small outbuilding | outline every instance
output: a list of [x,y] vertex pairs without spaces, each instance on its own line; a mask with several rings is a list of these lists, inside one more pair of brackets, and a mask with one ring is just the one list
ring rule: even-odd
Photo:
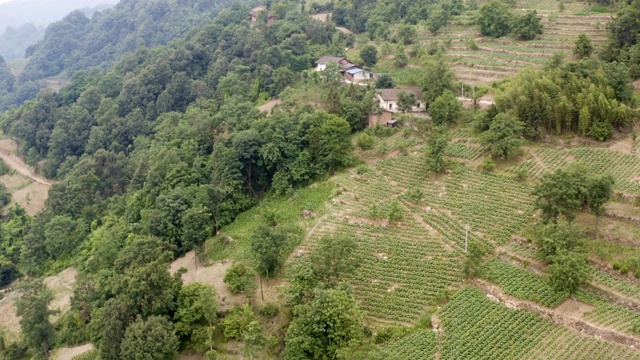
[[373,74],[369,71],[368,71],[356,66],[344,71],[344,75],[348,80],[356,82],[359,81],[363,81],[368,80],[373,78]]

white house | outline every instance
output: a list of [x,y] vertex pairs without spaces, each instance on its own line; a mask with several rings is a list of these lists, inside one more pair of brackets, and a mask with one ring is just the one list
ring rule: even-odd
[[422,99],[422,90],[417,87],[408,87],[406,88],[379,89],[376,96],[379,103],[380,108],[386,111],[396,113],[394,112],[399,112],[397,102],[399,93],[406,92],[414,93],[417,100],[417,104],[412,108],[412,112],[422,112],[426,111],[426,105]]
[[324,56],[315,62],[317,66],[316,69],[318,71],[324,71],[329,63],[333,63],[337,64],[340,69],[344,68],[348,66],[353,65],[351,61],[350,61],[345,57]]

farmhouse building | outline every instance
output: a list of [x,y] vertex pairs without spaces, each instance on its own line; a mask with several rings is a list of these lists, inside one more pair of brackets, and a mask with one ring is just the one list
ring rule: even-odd
[[344,70],[343,74],[345,78],[351,81],[356,82],[361,81],[368,80],[373,78],[373,74],[369,71],[368,71],[356,66]]
[[268,11],[267,7],[263,5],[262,5],[254,7],[251,11],[250,10],[249,19],[251,22],[255,22],[258,20],[259,14],[263,11],[267,12],[267,24],[271,24],[275,21],[275,17],[272,13]]
[[324,56],[315,62],[316,66],[317,64],[316,71],[324,71],[329,63],[333,63],[337,64],[340,69],[348,68],[355,65],[345,57]]
[[403,92],[407,92],[415,94],[417,100],[417,104],[412,108],[412,112],[422,112],[426,111],[426,105],[422,99],[422,90],[417,87],[409,87],[405,88],[383,89],[377,90],[376,97],[382,110],[394,113],[399,112],[398,107],[398,95]]

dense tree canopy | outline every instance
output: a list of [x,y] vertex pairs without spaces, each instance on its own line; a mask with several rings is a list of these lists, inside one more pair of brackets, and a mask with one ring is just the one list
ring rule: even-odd
[[631,117],[631,113],[626,104],[633,103],[633,92],[631,88],[628,68],[623,64],[617,63],[607,64],[592,60],[565,63],[558,68],[542,70],[526,70],[502,85],[501,93],[495,97],[497,108],[500,112],[510,112],[524,123],[524,135],[531,139],[537,139],[545,132],[560,134],[565,133],[575,133],[602,141],[608,139],[612,134],[614,128],[627,125]]
[[492,0],[481,7],[478,19],[478,23],[480,26],[480,30],[483,35],[494,37],[501,37],[510,34],[513,16],[510,8],[506,4],[499,0]]

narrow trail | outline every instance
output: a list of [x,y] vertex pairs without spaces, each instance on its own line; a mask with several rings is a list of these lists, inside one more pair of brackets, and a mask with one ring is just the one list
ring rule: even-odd
[[477,279],[474,282],[477,287],[494,300],[506,305],[508,307],[517,309],[537,314],[546,319],[554,322],[558,324],[572,329],[580,333],[600,338],[627,346],[640,347],[640,339],[624,334],[612,329],[600,326],[584,320],[571,316],[562,314],[556,310],[547,308],[533,302],[519,299],[505,294],[499,286],[483,280]]
[[29,178],[36,182],[51,187],[52,183],[42,177],[36,175],[32,168],[28,165],[20,158],[3,149],[0,149],[0,158],[5,162],[8,167]]

